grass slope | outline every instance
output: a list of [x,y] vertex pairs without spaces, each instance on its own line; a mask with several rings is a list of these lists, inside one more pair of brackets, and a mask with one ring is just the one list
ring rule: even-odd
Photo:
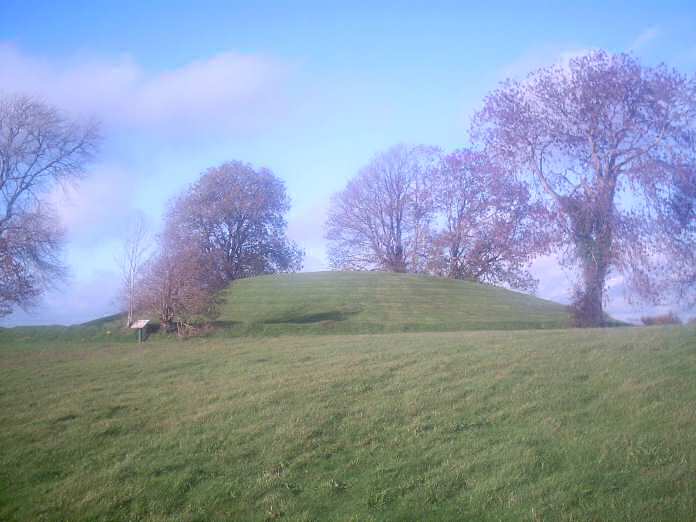
[[262,335],[336,333],[373,333],[419,331],[494,330],[567,327],[570,322],[566,308],[555,303],[497,287],[462,281],[406,274],[367,272],[319,272],[315,273],[284,274],[252,278],[235,282],[223,295],[224,303],[220,320],[234,334],[258,334]]
[[136,337],[136,332],[125,327],[125,314],[115,314],[84,323],[70,326],[58,325],[24,326],[5,328],[0,327],[0,345],[19,342],[28,343],[63,342],[74,342],[72,343],[104,341],[132,343]]
[[466,520],[489,521],[552,520],[696,520],[696,447],[693,430],[696,420],[696,332],[692,327],[596,330],[419,333],[361,336],[287,336],[282,338],[169,340],[157,339],[139,346],[108,343],[5,343],[0,346],[0,512],[1,520]]

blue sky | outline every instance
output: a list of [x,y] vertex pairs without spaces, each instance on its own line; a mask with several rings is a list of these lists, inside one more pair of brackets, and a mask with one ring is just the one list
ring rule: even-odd
[[[593,48],[634,52],[646,65],[662,61],[690,74],[696,70],[696,5],[691,2],[583,2],[503,3],[427,2],[263,3],[205,2],[43,2],[4,0],[0,5],[0,92],[29,91],[79,117],[97,116],[103,123],[104,142],[99,158],[82,184],[50,194],[69,233],[64,257],[72,275],[67,283],[47,294],[38,309],[7,316],[0,324],[75,323],[114,311],[117,286],[116,255],[130,218],[142,211],[155,231],[167,200],[193,182],[202,170],[233,158],[268,167],[285,180],[294,207],[289,218],[289,234],[307,250],[306,270],[326,269],[322,226],[328,200],[375,152],[398,142],[434,144],[449,150],[466,145],[469,118],[496,83]],[[539,295],[561,301],[567,299],[571,278],[551,259],[542,259],[534,267],[541,280]],[[638,317],[645,309],[628,306],[615,280],[609,310],[622,318]]]

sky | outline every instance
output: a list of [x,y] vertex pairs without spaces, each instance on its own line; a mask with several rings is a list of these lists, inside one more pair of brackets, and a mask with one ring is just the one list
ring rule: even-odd
[[[663,62],[691,75],[696,71],[696,3],[692,2],[492,2],[335,2],[297,2],[61,1],[1,0],[0,5],[0,93],[26,92],[56,106],[75,118],[100,120],[103,137],[102,147],[85,180],[49,194],[68,233],[64,255],[70,278],[46,294],[37,307],[1,318],[0,325],[79,323],[117,311],[119,278],[117,258],[130,223],[142,214],[154,233],[168,201],[196,180],[203,170],[233,159],[268,168],[285,181],[293,207],[288,217],[289,235],[306,250],[305,271],[327,270],[323,225],[329,200],[377,152],[397,143],[428,144],[451,150],[469,145],[469,121],[487,94],[506,78],[522,78],[530,71],[597,48],[634,53],[646,66]],[[567,303],[574,275],[549,257],[537,260],[532,270],[540,280],[538,296]],[[617,276],[610,280],[608,311],[618,318],[630,320],[674,307],[655,308],[630,303]]]

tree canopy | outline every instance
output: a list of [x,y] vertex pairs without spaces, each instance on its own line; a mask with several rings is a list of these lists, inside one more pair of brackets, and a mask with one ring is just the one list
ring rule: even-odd
[[158,313],[162,322],[169,325],[189,321],[193,316],[214,314],[215,294],[234,280],[257,275],[301,270],[303,253],[286,235],[287,222],[285,216],[291,206],[283,182],[267,169],[254,169],[249,165],[239,162],[228,162],[204,172],[199,179],[172,202],[165,218],[164,230],[160,238],[158,251],[146,268],[142,284],[143,294],[139,300],[142,307]]
[[537,284],[526,268],[533,258],[545,248],[545,234],[534,224],[541,207],[532,203],[526,186],[507,176],[482,153],[464,149],[444,156],[436,147],[398,145],[378,155],[349,182],[344,190],[334,196],[327,223],[330,258],[334,268],[357,270],[378,269],[399,272],[429,273],[453,278],[492,283],[503,283],[515,288],[530,290]]
[[270,273],[300,270],[303,253],[286,236],[287,222],[285,216],[291,207],[284,183],[269,170],[264,168],[255,170],[249,165],[239,162],[229,162],[203,172],[199,180],[173,202],[167,215],[165,227],[169,241],[193,243],[213,261],[217,275],[223,284],[239,278]]
[[543,228],[537,224],[543,210],[539,205],[532,202],[526,185],[514,179],[493,163],[483,153],[463,148],[443,157],[440,168],[435,172],[432,185],[434,209],[439,218],[439,223],[434,231],[429,265],[434,273],[456,279],[465,279],[496,284],[507,284],[513,288],[524,290],[534,290],[537,282],[528,271],[528,266],[535,256],[544,251],[548,240]]

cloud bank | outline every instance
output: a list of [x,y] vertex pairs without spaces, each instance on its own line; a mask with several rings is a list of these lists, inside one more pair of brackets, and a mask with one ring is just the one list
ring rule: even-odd
[[257,128],[284,111],[284,86],[291,70],[288,66],[265,56],[226,52],[170,69],[156,72],[149,72],[127,55],[108,59],[71,59],[60,62],[50,61],[23,53],[11,44],[0,44],[0,90],[7,93],[20,92],[36,96],[77,115],[94,116],[102,120],[107,128],[133,129],[186,135],[193,132],[212,131],[237,131]]
[[70,239],[89,243],[111,236],[135,209],[135,198],[147,172],[147,156],[162,154],[159,145],[163,140],[176,144],[176,149],[187,157],[200,145],[219,138],[251,136],[275,122],[287,108],[286,88],[291,68],[277,60],[262,55],[225,52],[164,70],[149,71],[126,55],[114,58],[76,56],[50,60],[25,53],[13,45],[0,42],[0,94],[28,93],[79,118],[95,118],[101,121],[105,140],[97,163],[91,166],[89,176],[76,186],[56,188],[50,199],[69,233]]

